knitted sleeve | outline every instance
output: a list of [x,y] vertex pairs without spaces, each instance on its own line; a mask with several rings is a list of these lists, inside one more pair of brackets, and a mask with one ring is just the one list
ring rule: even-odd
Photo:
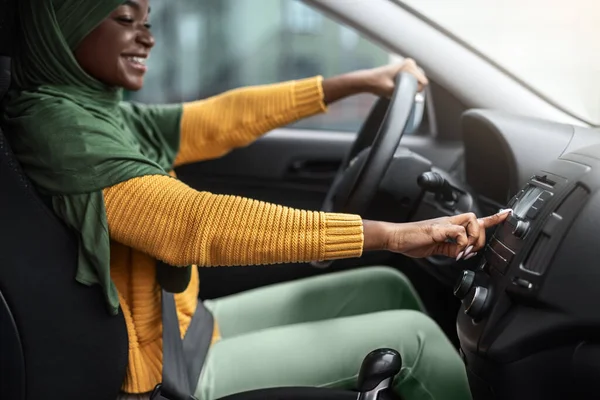
[[142,251],[171,265],[180,266],[194,264],[201,266],[216,266],[253,265],[359,257],[363,248],[363,228],[361,218],[356,215],[303,211],[240,197],[220,195],[196,191],[178,180],[164,176],[145,176],[126,181],[104,190],[105,203],[111,239]]
[[312,78],[270,85],[255,86],[238,89],[204,100],[184,104],[181,122],[181,139],[179,152],[175,161],[175,166],[219,157],[236,148],[248,145],[260,136],[271,130],[309,116],[326,111],[326,107],[323,101],[322,76]]

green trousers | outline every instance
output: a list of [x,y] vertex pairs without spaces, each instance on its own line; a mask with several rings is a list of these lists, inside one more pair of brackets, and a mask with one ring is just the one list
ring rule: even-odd
[[394,391],[407,400],[435,399],[460,400],[471,398],[464,366],[458,354],[435,322],[421,312],[422,306],[413,288],[404,276],[392,268],[370,267],[269,286],[206,302],[219,324],[223,339],[210,348],[195,394],[201,400],[211,400],[234,393],[255,389],[282,386],[310,386],[334,388],[355,388],[359,368],[364,357],[372,350],[385,347],[396,349],[402,354],[403,366],[394,383]]

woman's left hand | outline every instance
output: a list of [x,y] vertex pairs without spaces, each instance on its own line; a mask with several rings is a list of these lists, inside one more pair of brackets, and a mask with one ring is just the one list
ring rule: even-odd
[[361,93],[370,93],[382,97],[391,97],[395,89],[395,79],[398,74],[402,72],[406,72],[410,73],[416,77],[419,83],[419,91],[423,90],[428,83],[427,78],[424,73],[414,60],[407,58],[403,62],[386,65],[370,69],[361,70],[325,79],[322,84],[323,94],[323,99],[326,104],[330,104],[349,96]]
[[402,72],[407,72],[415,76],[419,84],[419,91],[422,91],[429,82],[424,72],[413,59],[408,58],[400,63],[391,64],[371,69],[364,71],[366,81],[369,82],[370,91],[374,94],[381,97],[391,97],[395,89],[395,79],[398,74]]

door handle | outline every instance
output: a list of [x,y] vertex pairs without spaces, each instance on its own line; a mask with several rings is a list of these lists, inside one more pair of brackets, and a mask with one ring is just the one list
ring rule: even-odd
[[294,178],[324,180],[329,180],[334,178],[341,165],[341,161],[337,160],[299,160],[294,162],[289,166],[287,175]]

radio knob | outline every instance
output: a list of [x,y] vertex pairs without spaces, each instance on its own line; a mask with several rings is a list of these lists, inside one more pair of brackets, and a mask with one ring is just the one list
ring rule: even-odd
[[519,220],[516,224],[513,231],[513,235],[517,237],[518,238],[524,238],[527,233],[528,232],[530,227],[530,223],[526,221],[523,221]]
[[476,286],[474,290],[470,291],[468,296],[463,299],[463,304],[465,307],[465,314],[469,316],[475,320],[479,319],[483,314],[484,309],[486,301],[488,297],[489,293],[488,289],[480,286]]
[[475,279],[475,272],[470,270],[464,270],[461,277],[458,281],[454,288],[454,295],[461,300],[468,294],[472,287]]

